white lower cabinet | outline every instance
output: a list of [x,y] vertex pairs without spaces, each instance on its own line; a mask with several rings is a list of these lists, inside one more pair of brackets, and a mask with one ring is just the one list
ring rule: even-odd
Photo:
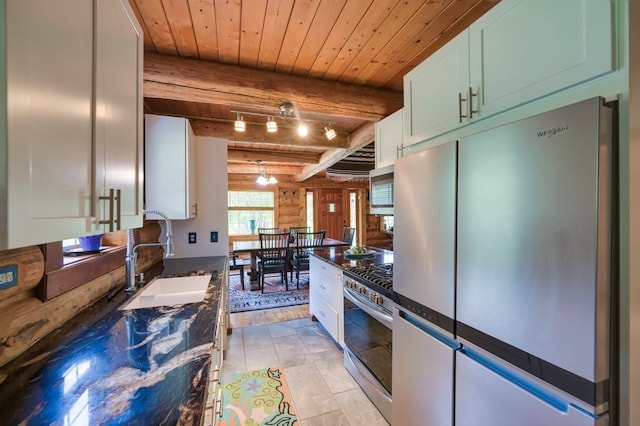
[[309,299],[310,313],[314,315],[336,342],[343,346],[343,311],[342,280],[342,272],[338,267],[331,264],[314,256],[310,256],[310,277],[309,281],[310,289]]

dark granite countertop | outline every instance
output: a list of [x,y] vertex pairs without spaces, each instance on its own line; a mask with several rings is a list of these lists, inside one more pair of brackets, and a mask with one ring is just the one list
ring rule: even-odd
[[349,259],[344,256],[344,252],[351,247],[340,246],[338,247],[326,247],[322,249],[315,249],[310,253],[318,258],[333,264],[344,270],[350,267],[360,266],[372,264],[386,264],[393,263],[393,252],[386,250],[373,247],[366,247],[370,250],[375,252],[375,256],[361,259]]
[[134,296],[121,291],[100,300],[39,342],[22,355],[0,369],[0,399],[4,408],[0,418],[0,424],[55,425],[121,425],[200,424],[209,376],[210,354],[214,338],[221,286],[224,280],[226,256],[169,259],[145,272],[148,279],[160,273],[171,276],[202,270],[213,274],[203,302],[183,305],[122,311],[117,308]]

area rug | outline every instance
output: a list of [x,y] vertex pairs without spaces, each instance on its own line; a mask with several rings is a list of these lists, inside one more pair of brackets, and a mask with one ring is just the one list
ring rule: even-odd
[[218,425],[223,426],[256,425],[275,425],[280,426],[299,425],[289,388],[281,368],[277,367],[268,368],[229,375],[223,375],[221,383],[222,389],[223,413]]
[[230,313],[250,311],[299,305],[309,303],[309,277],[308,273],[300,273],[300,280],[299,289],[296,288],[296,283],[289,283],[289,290],[285,290],[285,284],[281,282],[279,274],[268,275],[265,281],[265,288],[263,293],[259,290],[250,290],[249,278],[245,276],[245,290],[241,289],[239,274],[233,272],[229,277],[229,281]]

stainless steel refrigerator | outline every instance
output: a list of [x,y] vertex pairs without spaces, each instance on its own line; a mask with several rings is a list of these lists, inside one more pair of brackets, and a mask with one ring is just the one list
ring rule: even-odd
[[615,210],[612,124],[613,111],[599,98],[594,98],[475,134],[397,160],[395,166],[394,290],[398,305],[394,312],[393,355],[393,425],[506,425],[609,425],[612,349],[612,251],[616,241],[613,214]]

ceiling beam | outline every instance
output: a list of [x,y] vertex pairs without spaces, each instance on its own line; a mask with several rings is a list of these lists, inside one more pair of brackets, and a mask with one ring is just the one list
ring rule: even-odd
[[259,110],[273,114],[283,100],[293,102],[298,110],[332,116],[357,118],[372,121],[377,121],[403,107],[403,92],[393,91],[320,80],[280,73],[252,69],[231,65],[215,63],[145,52],[143,93],[146,97],[225,105],[232,108]]
[[[292,165],[270,164],[264,167],[270,175],[296,175],[302,172],[304,166]],[[227,164],[228,168],[227,172],[234,174],[246,174],[250,170],[255,168],[255,174],[257,177],[258,171],[257,165],[254,164],[251,166],[246,163],[238,163],[230,162]]]
[[237,162],[254,162],[259,160],[265,163],[291,163],[301,165],[305,164],[309,165],[318,163],[321,158],[320,154],[294,152],[276,151],[272,151],[266,152],[262,150],[241,149],[237,148],[230,148],[228,151],[228,162],[236,161]]
[[367,123],[355,131],[350,135],[350,146],[345,149],[341,149],[327,150],[321,157],[317,164],[306,166],[301,174],[295,176],[294,178],[297,182],[301,182],[326,169],[351,154],[370,143],[374,141],[375,136],[374,123]]
[[227,122],[193,119],[189,119],[190,123],[196,135],[203,136],[219,137],[230,141],[286,145],[302,147],[341,148],[345,148],[349,146],[349,142],[347,136],[343,134],[337,134],[335,138],[329,141],[325,136],[323,131],[311,129],[309,133],[306,137],[301,137],[297,134],[297,130],[293,128],[280,126],[277,132],[271,133],[266,132],[264,124],[260,125],[246,122],[246,132],[235,132],[233,126],[233,122]]

